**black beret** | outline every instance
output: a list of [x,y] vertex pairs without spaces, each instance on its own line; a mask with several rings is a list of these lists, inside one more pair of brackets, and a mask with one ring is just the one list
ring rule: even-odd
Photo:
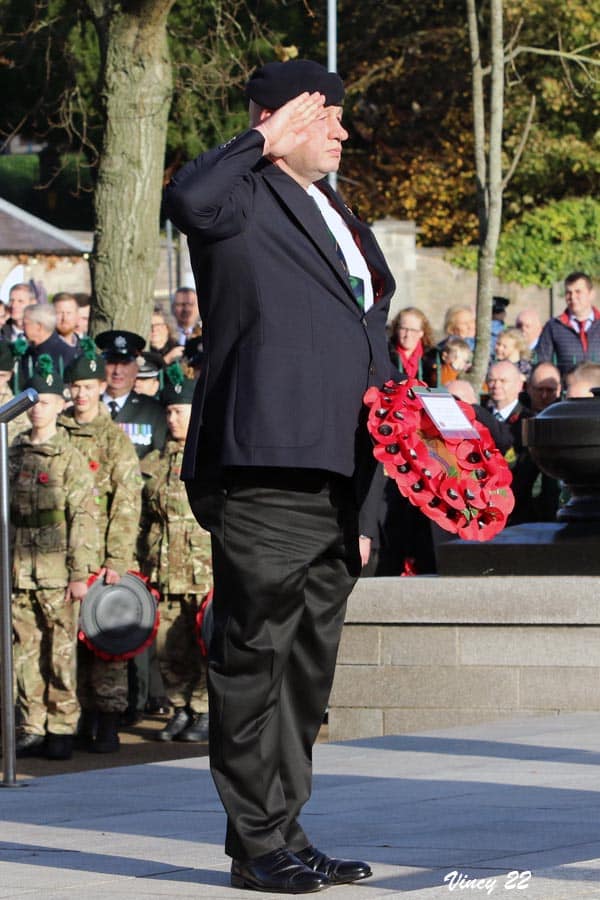
[[102,350],[105,360],[111,361],[128,361],[136,358],[143,349],[145,345],[145,341],[143,337],[132,332],[124,330],[110,330],[97,335],[95,339],[98,347]]
[[342,80],[336,73],[330,72],[323,66],[311,60],[295,59],[284,62],[270,62],[255,70],[246,85],[246,98],[253,101],[265,109],[277,109],[290,100],[304,92],[318,92],[325,95],[325,106],[341,106],[344,96],[344,85]]
[[97,379],[96,380],[104,381],[106,374],[104,358],[97,353],[96,343],[87,335],[80,338],[80,346],[81,354],[71,361],[65,370],[64,379],[67,384],[71,384],[76,381]]
[[499,296],[493,296],[492,301],[492,310],[493,314],[501,313],[506,310],[506,307],[510,304],[510,300],[507,298]]

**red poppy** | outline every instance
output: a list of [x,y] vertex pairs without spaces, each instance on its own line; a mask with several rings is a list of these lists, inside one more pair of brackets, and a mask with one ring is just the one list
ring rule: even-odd
[[99,468],[100,466],[99,462],[98,462],[94,460],[90,460],[89,463],[89,468],[92,472],[96,472]]
[[37,479],[40,484],[47,484],[49,481],[49,477],[48,473],[44,472],[40,472],[38,476],[38,479]]
[[486,540],[501,531],[514,504],[514,498],[509,488],[512,477],[506,462],[495,446],[488,430],[475,420],[473,407],[458,400],[459,406],[477,429],[478,437],[470,439],[448,439],[443,437],[411,388],[424,384],[414,378],[401,383],[387,382],[381,390],[370,388],[363,399],[370,408],[367,426],[374,442],[373,455],[385,465],[386,471],[395,481],[400,492],[431,519],[447,530],[469,540]]

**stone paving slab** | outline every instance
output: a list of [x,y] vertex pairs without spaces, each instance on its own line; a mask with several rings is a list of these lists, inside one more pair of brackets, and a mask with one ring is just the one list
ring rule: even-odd
[[[374,877],[359,884],[329,888],[323,896],[344,900],[374,900],[378,898],[444,898],[476,896],[525,900],[579,900],[600,896],[600,713],[532,718],[316,746],[314,792],[304,814],[304,825],[316,844],[334,855],[364,858],[373,865]],[[222,846],[225,821],[204,757],[38,778],[21,787],[0,789],[0,898],[46,900],[138,900],[144,898],[163,900],[239,900],[270,895],[232,889]]]

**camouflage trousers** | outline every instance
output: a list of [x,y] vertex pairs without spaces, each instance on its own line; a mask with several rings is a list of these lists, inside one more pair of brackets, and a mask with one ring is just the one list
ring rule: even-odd
[[156,638],[156,651],[167,697],[174,707],[188,706],[194,713],[208,712],[208,700],[205,663],[195,636],[195,619],[201,597],[189,595],[169,595],[159,604],[160,622]]
[[95,710],[99,712],[124,712],[128,705],[128,688],[127,661],[107,661],[98,657],[84,644],[80,643],[78,649],[77,693],[82,710]]
[[65,603],[65,589],[38,589],[34,590],[17,590],[13,594],[14,663],[17,701],[24,731],[44,736],[46,731],[56,734],[74,734],[79,716],[79,705],[76,692],[76,659],[78,604]]

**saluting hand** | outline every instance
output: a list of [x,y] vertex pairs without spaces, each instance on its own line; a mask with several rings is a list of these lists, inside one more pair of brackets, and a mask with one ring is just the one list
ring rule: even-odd
[[305,141],[309,136],[306,130],[320,115],[325,103],[325,96],[319,92],[312,93],[304,92],[274,111],[263,110],[261,122],[255,128],[265,137],[264,155],[269,155],[275,157],[283,157]]

